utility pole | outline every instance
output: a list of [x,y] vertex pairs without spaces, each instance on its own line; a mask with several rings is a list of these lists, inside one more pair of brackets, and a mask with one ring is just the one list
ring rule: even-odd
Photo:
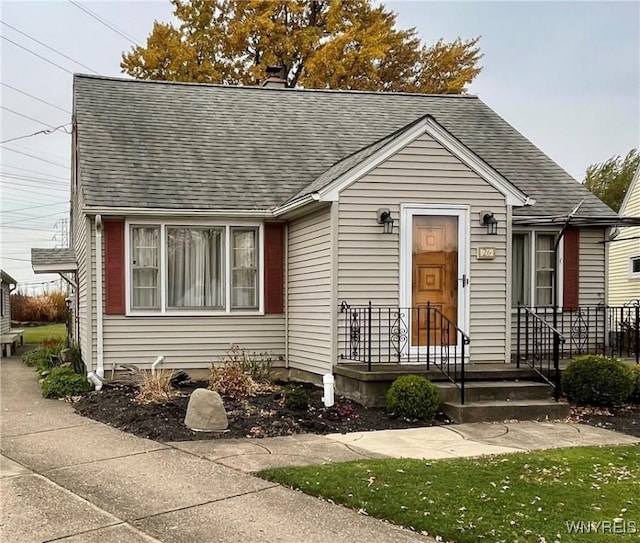
[[69,248],[69,237],[68,218],[59,219],[59,220],[55,222],[54,227],[57,231],[54,235],[52,239],[56,242],[56,248]]

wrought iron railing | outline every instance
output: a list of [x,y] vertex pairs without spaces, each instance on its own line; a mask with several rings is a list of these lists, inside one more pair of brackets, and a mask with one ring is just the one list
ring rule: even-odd
[[366,305],[353,306],[343,301],[340,307],[340,315],[338,324],[339,344],[339,355],[341,359],[366,363],[368,371],[372,370],[374,364],[395,363],[424,364],[428,371],[433,366],[460,390],[461,403],[464,404],[464,362],[468,356],[469,336],[447,317],[436,307],[429,304],[411,307],[375,306],[370,302]]
[[[640,301],[634,301],[625,305],[615,307],[602,305],[594,306],[583,306],[576,308],[559,308],[556,318],[558,332],[567,339],[560,347],[559,359],[569,359],[581,354],[601,354],[613,357],[624,358],[640,363]],[[548,323],[553,324],[553,308],[527,308],[520,306],[517,319],[517,342],[522,356],[538,355],[551,347],[544,337],[534,335],[535,324],[532,314]]]
[[516,344],[516,364],[519,369],[522,362],[529,366],[548,383],[554,388],[554,397],[558,402],[560,395],[560,354],[562,347],[566,342],[565,336],[547,320],[530,308],[519,305],[517,315]]

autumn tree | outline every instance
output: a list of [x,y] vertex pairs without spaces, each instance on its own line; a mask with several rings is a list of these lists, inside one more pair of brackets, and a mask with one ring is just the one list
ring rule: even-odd
[[640,155],[636,149],[632,149],[624,158],[617,156],[611,158],[601,163],[593,164],[587,168],[585,176],[585,184],[588,189],[615,211],[619,211],[633,177],[640,164]]
[[137,46],[122,55],[121,67],[124,72],[136,78],[147,79],[254,85],[264,79],[267,66],[284,66],[287,86],[292,87],[396,91],[431,93],[462,93],[481,71],[478,38],[448,42],[441,40],[430,46],[423,45],[414,28],[403,30],[396,28],[396,14],[366,0],[171,0],[178,24],[155,22],[145,46]]

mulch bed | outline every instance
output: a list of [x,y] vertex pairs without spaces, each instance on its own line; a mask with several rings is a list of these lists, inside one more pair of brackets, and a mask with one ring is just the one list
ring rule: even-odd
[[630,404],[624,406],[612,408],[572,407],[571,421],[578,422],[619,432],[640,438],[640,405],[634,405]]
[[139,436],[163,442],[197,440],[217,438],[258,438],[290,435],[300,433],[311,433],[322,434],[419,427],[446,424],[451,422],[440,412],[433,421],[412,421],[390,416],[381,408],[366,408],[345,398],[337,397],[334,407],[326,408],[321,400],[322,390],[310,384],[293,384],[306,390],[310,397],[309,408],[304,411],[293,411],[283,406],[283,396],[281,391],[264,393],[239,401],[222,396],[229,421],[229,430],[221,434],[194,432],[183,424],[190,393],[196,388],[207,387],[205,382],[188,384],[180,388],[180,397],[163,404],[140,404],[135,401],[136,389],[128,385],[109,386],[98,392],[89,393],[74,402],[75,411],[85,416]]

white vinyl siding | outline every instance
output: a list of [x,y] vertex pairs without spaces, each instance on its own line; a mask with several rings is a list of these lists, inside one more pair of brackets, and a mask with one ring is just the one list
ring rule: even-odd
[[[182,315],[135,316],[115,315],[103,315],[103,347],[105,372],[109,372],[116,364],[131,363],[147,368],[158,356],[165,356],[164,367],[186,370],[204,368],[221,358],[233,343],[250,351],[272,353],[277,366],[284,359],[285,349],[285,315],[258,315],[226,314],[197,316],[188,314]],[[97,356],[96,317],[94,309],[93,338],[94,362]],[[94,307],[95,303],[95,271],[92,275]],[[95,223],[92,229],[92,244],[95,249]],[[105,284],[103,273],[103,301]],[[104,263],[104,250],[103,246],[103,267]]]
[[89,242],[91,226],[90,220],[81,210],[83,206],[82,190],[78,187],[73,196],[72,220],[73,226],[73,238],[72,246],[75,252],[78,267],[76,279],[77,283],[76,295],[78,300],[77,323],[73,323],[74,337],[77,329],[80,337],[76,339],[79,344],[83,360],[89,372],[95,360],[92,349],[93,344],[91,335],[96,333],[93,326],[93,309],[94,305],[91,301],[93,281],[91,279],[92,268],[91,261],[92,250]]
[[[471,337],[470,353],[472,362],[505,362],[506,352],[507,301],[506,270],[506,241],[511,232],[506,222],[507,210],[504,196],[429,136],[423,135],[348,188],[341,192],[339,202],[338,263],[338,303],[345,301],[352,305],[366,305],[370,299],[376,306],[395,306],[399,305],[400,251],[399,236],[406,235],[399,229],[400,204],[453,204],[470,206],[470,279],[469,330],[465,330]],[[396,223],[393,235],[384,234],[380,225],[376,221],[376,210],[382,207],[390,208]],[[491,211],[499,222],[497,235],[487,235],[486,228],[480,224],[480,211]],[[495,247],[496,254],[495,260],[477,260],[476,253],[479,246]]]
[[287,291],[288,313],[288,361],[290,367],[315,373],[326,373],[332,368],[331,343],[333,335],[331,313],[338,310],[331,304],[331,231],[330,208],[326,209],[290,222],[288,232],[288,270]]
[[[621,228],[614,242],[609,244],[608,304],[615,306],[620,306],[631,301],[640,299],[640,277],[634,278],[630,273],[630,261],[632,257],[640,257],[640,227],[626,227]],[[621,215],[631,217],[640,217],[640,178],[636,183],[624,209],[621,209]]]
[[0,318],[0,333],[5,334],[10,332],[11,325],[10,320],[10,285],[3,283],[1,284],[2,306],[2,314]]
[[[593,306],[604,303],[605,299],[606,283],[606,246],[604,242],[606,238],[606,229],[598,228],[585,228],[580,230],[579,263],[579,302],[581,306]],[[613,305],[610,301],[608,305]]]

